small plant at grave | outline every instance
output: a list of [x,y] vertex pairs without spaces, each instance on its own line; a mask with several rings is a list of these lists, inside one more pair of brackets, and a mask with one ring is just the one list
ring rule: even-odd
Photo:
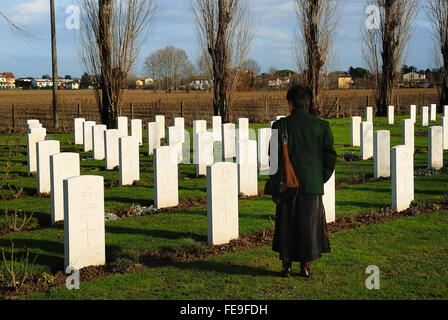
[[135,249],[129,249],[124,251],[124,258],[125,258],[131,261],[135,264],[139,264],[140,262],[140,257],[141,255],[139,251]]
[[14,210],[14,213],[10,216],[9,217],[8,210],[9,209],[4,209],[4,215],[6,223],[11,232],[21,232],[24,227],[28,226],[34,214],[33,212],[29,217],[27,214],[23,213],[20,211]]
[[[27,247],[25,255],[21,256],[20,263],[15,257],[15,251],[14,242],[10,239],[11,245],[11,253],[9,261],[5,255],[5,251],[2,247],[2,252],[3,268],[5,269],[0,269],[0,280],[10,287],[15,289],[16,291],[22,287],[30,275],[28,268],[29,264],[29,250]],[[37,258],[37,254],[32,263],[33,265]]]
[[365,183],[366,181],[366,171],[362,169],[360,170],[351,168],[350,171],[350,175],[348,179],[347,178],[348,182],[355,183]]
[[16,150],[17,146],[16,141],[10,140],[7,141],[8,151],[8,158],[10,159],[19,155],[20,153],[19,154]]
[[3,165],[3,172],[4,172],[1,178],[3,179],[1,180],[8,180],[12,177],[10,177],[10,172],[12,168],[12,163],[10,162],[5,162]]
[[149,207],[139,206],[141,205],[135,205],[133,204],[130,209],[130,214],[133,215],[138,216],[142,216],[149,215],[157,213],[157,209],[152,205]]
[[110,271],[114,272],[125,273],[134,265],[133,261],[127,258],[119,258],[113,262],[108,266]]
[[342,158],[347,162],[356,161],[360,161],[361,159],[359,155],[353,152],[346,152],[342,154]]
[[112,213],[105,213],[105,221],[113,221],[121,219],[116,215]]
[[24,188],[23,186],[11,186],[8,182],[7,185],[11,193],[11,197],[16,200],[17,199],[21,198],[23,196],[23,192]]
[[422,176],[437,175],[441,174],[441,170],[436,169],[432,168],[418,168],[414,170],[414,175],[417,176]]
[[39,277],[38,282],[39,282],[47,284],[53,284],[55,280],[55,277],[50,274],[49,274],[45,272]]
[[197,255],[202,253],[207,252],[207,247],[204,243],[193,240],[195,239],[189,238],[183,238],[182,240],[181,238],[181,242],[179,245],[179,250],[183,256],[190,255]]

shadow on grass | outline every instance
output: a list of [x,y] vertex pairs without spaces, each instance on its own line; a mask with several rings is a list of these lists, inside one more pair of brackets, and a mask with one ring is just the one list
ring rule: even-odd
[[179,232],[166,230],[150,229],[143,229],[122,227],[112,226],[106,226],[106,233],[123,234],[134,234],[132,235],[138,234],[150,237],[150,238],[154,238],[169,239],[173,240],[185,238],[191,238],[196,241],[203,242],[207,242],[207,236],[200,235],[196,234],[193,234],[189,232]]

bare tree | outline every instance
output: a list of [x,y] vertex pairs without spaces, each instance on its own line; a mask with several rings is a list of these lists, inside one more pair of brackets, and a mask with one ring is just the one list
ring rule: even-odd
[[[378,16],[376,17],[377,21],[369,27],[362,25],[362,54],[371,74],[374,78],[375,90],[375,97],[377,108],[377,115],[384,116],[386,115],[388,105],[392,104],[393,92],[397,79],[397,69],[402,65],[407,53],[407,46],[413,34],[413,23],[417,10],[417,0],[369,0],[368,4],[377,9]],[[371,11],[369,15],[375,14]],[[370,17],[366,17],[366,21]]]
[[169,92],[172,90],[177,90],[182,83],[185,83],[185,80],[191,77],[194,72],[194,67],[185,51],[182,49],[176,48],[173,46],[169,46],[158,50],[145,59],[144,66],[146,74],[150,76],[159,83],[159,87]]
[[261,68],[257,61],[256,61],[253,59],[250,58],[245,60],[242,63],[241,68],[244,69],[250,70],[255,75],[259,75],[261,72]]
[[238,76],[238,72],[232,72],[232,67],[238,69],[246,56],[252,44],[255,24],[250,6],[249,0],[188,0],[195,18],[199,43],[201,50],[207,51],[211,58],[211,63],[213,79],[213,102],[214,114],[222,116],[224,122],[230,122],[231,94],[236,82]]
[[151,25],[158,6],[158,0],[100,0],[96,1],[86,0],[78,0],[82,12],[80,37],[78,52],[86,72],[95,76],[96,97],[101,116],[102,122],[110,127],[116,127],[116,119],[120,114],[120,104],[123,98],[124,91],[129,73],[134,66],[141,49],[148,37]]
[[425,5],[428,17],[433,27],[434,33],[434,37],[436,49],[434,53],[434,60],[440,69],[441,76],[439,94],[439,106],[441,109],[443,105],[448,105],[448,0],[431,0]]
[[298,29],[295,35],[295,52],[297,65],[299,72],[305,73],[306,84],[310,87],[312,94],[309,105],[309,112],[318,116],[321,112],[320,95],[319,87],[320,83],[320,75],[325,68],[333,48],[335,35],[337,31],[340,15],[340,0],[295,0],[296,8],[296,15],[298,23]]

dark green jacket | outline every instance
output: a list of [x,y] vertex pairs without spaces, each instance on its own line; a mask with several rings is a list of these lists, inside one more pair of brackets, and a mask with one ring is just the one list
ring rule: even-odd
[[[330,178],[335,169],[336,157],[336,153],[333,146],[334,140],[330,126],[328,122],[317,118],[306,111],[302,110],[296,110],[286,119],[288,134],[288,150],[291,162],[300,184],[300,194],[324,194],[324,185]],[[279,143],[281,143],[280,125],[280,121],[277,121],[273,124],[272,129],[278,129],[279,137]]]

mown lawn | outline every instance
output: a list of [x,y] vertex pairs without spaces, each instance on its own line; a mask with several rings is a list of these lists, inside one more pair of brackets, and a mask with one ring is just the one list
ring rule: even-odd
[[[0,246],[9,254],[10,238],[14,241],[16,249],[19,253],[29,248],[31,257],[37,256],[36,264],[30,265],[30,269],[45,272],[63,270],[63,225],[50,226],[50,196],[36,196],[36,177],[27,175],[26,138],[17,136],[0,137],[0,198],[17,194],[22,190],[22,198],[0,201],[0,226],[6,222],[1,212],[7,208],[10,213],[16,210],[34,214],[32,224],[38,229],[0,236]],[[175,212],[123,219],[116,221],[106,222],[106,253],[108,263],[130,252],[140,253],[153,249],[181,244],[188,238],[203,243],[207,240],[207,210],[205,206],[198,206]],[[373,181],[373,160],[348,162],[342,160],[342,154],[346,152],[359,153],[359,148],[350,148],[350,119],[334,119],[330,120],[335,138],[335,147],[339,156],[336,171],[336,179],[340,183],[356,177],[363,177],[358,184],[338,187],[336,191],[336,212],[337,216],[380,209],[391,204],[391,186],[389,180]],[[82,147],[72,145],[72,134],[50,135],[61,142],[61,151],[81,153],[82,174],[104,175],[106,185],[112,186],[105,189],[105,207],[107,212],[129,207],[134,204],[149,206],[153,203],[153,177],[152,158],[146,155],[146,143],[141,148],[141,180],[133,186],[125,187],[117,187],[118,171],[107,172],[103,170],[104,161],[90,161],[91,153],[82,153]],[[275,212],[275,206],[268,196],[256,199],[239,201],[239,229],[242,234],[271,227]],[[417,201],[427,201],[443,197],[448,183],[448,173],[415,177],[415,197]],[[180,165],[179,188],[180,199],[189,199],[206,196],[206,178],[195,178],[195,165]],[[425,168],[427,164],[427,139],[425,135],[427,128],[421,128],[417,119],[415,144],[417,149],[414,162],[416,168]],[[401,119],[406,117],[396,117],[396,125],[388,126],[384,118],[375,118],[375,130],[390,128],[392,136],[391,143],[395,145],[401,144]],[[236,257],[254,254],[265,256],[274,261],[274,257],[265,249],[234,255]],[[259,188],[262,190],[267,177],[259,175]],[[268,125],[254,124],[250,127],[255,130]],[[161,281],[167,281],[175,275],[168,274]],[[445,152],[445,167],[448,166],[448,152]],[[441,226],[446,230],[447,224]]]
[[[448,254],[448,211],[425,216],[413,217],[377,225],[331,234],[332,252],[312,265],[313,276],[309,281],[297,276],[298,264],[294,263],[293,268],[296,272],[292,278],[285,279],[278,276],[281,264],[276,254],[269,247],[221,256],[190,263],[179,263],[164,267],[149,269],[139,273],[114,276],[80,284],[80,290],[70,291],[64,288],[55,289],[47,293],[34,294],[22,297],[25,299],[197,299],[201,300],[218,299],[386,299],[448,299],[448,272],[446,265]],[[377,266],[380,271],[380,289],[368,290],[365,285],[367,277],[366,268],[371,265]]]

